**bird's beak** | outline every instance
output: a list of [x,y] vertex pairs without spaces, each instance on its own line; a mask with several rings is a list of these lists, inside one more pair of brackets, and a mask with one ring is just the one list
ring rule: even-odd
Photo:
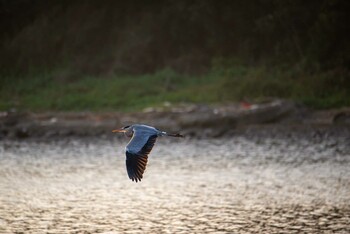
[[112,132],[117,133],[123,133],[127,131],[124,129],[114,129],[116,130],[112,130]]

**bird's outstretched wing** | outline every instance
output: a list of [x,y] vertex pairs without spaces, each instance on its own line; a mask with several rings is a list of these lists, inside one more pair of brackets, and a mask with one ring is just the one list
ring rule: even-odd
[[133,136],[130,141],[126,147],[126,167],[128,175],[131,180],[137,182],[142,180],[143,174],[145,170],[148,159],[148,155],[151,151],[156,141],[157,135],[155,134],[151,134],[148,132],[138,131],[134,131]]

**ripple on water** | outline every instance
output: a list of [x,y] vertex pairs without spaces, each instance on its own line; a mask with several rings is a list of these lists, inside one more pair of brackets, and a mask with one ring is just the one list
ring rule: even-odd
[[266,139],[258,141],[240,137],[230,139],[176,140],[160,139],[151,154],[143,182],[135,184],[128,179],[125,169],[124,146],[126,141],[80,140],[45,142],[24,142],[6,141],[0,142],[0,232],[73,233],[109,233],[164,233],[243,232],[290,233],[331,231],[345,233],[350,232],[350,179],[348,146],[340,139],[326,139],[322,142],[314,142],[303,139],[290,141],[283,139]]

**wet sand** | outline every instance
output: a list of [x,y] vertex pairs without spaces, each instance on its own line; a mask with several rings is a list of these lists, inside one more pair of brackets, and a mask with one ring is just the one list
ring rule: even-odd
[[0,141],[0,233],[303,233],[350,233],[350,157],[349,134],[335,136],[323,135],[317,138],[308,138],[291,132],[287,138],[277,136],[267,137],[240,135],[218,139],[159,139],[150,156],[144,179],[138,184],[128,179],[125,168],[124,147],[128,139],[73,139],[18,141],[8,140]]

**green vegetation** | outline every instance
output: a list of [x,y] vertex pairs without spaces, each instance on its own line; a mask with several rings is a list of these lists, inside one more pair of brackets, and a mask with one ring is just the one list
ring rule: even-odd
[[[13,107],[23,110],[27,109],[32,110],[58,110],[73,111],[92,110],[96,111],[103,110],[124,110],[122,111],[134,110],[152,105],[160,104],[166,100],[172,102],[184,102],[217,101],[212,94],[206,95],[211,87],[206,88],[207,77],[203,79],[199,77],[190,77],[177,74],[171,70],[167,69],[151,75],[123,75],[107,77],[91,77],[87,76],[68,82],[56,77],[57,73],[51,73],[35,76],[30,79],[26,78],[21,79],[8,77],[1,80],[0,97],[0,108],[4,110]],[[210,86],[214,82],[210,82]]]
[[181,75],[170,69],[165,69],[154,74],[140,75],[115,75],[107,77],[95,77],[87,76],[66,81],[59,76],[63,72],[50,73],[33,76],[29,79],[25,78],[2,77],[0,84],[0,110],[7,110],[11,108],[40,111],[50,110],[59,111],[116,111],[130,111],[139,110],[146,107],[162,105],[165,101],[172,103],[190,102],[199,103],[221,103],[246,99],[260,101],[276,97],[293,99],[304,103],[312,107],[321,108],[338,107],[350,105],[349,79],[345,79],[344,74],[328,73],[307,74],[294,71],[275,69],[268,69],[264,67],[251,67],[238,66],[229,68],[221,67],[213,68],[211,72],[204,75]]
[[215,1],[211,0],[175,1],[171,0],[137,1],[90,1],[0,0],[0,111],[12,108],[37,111],[54,110],[76,111],[81,110],[117,110],[130,111],[149,106],[155,106],[167,101],[174,103],[183,102],[219,103],[249,99],[260,101],[273,97],[292,99],[316,108],[350,106],[350,44],[347,34],[350,25],[349,0],[265,0],[229,0]]

